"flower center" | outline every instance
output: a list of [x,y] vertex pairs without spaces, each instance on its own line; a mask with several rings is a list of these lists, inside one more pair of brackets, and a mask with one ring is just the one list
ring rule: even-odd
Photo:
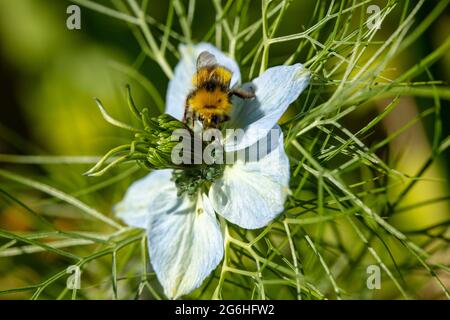
[[174,170],[172,174],[172,181],[176,184],[178,196],[186,195],[191,196],[195,196],[199,190],[204,189],[206,192],[210,186],[212,182],[221,177],[223,173],[225,167],[222,165],[213,165],[211,166],[188,169],[178,170]]

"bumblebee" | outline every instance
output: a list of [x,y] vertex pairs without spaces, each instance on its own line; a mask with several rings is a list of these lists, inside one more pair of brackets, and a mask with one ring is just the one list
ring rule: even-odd
[[204,129],[211,128],[216,128],[223,122],[228,120],[232,108],[231,97],[235,95],[243,99],[250,99],[255,97],[254,92],[247,91],[240,88],[230,88],[230,84],[232,76],[232,72],[223,66],[217,63],[215,56],[205,50],[199,54],[196,64],[196,72],[192,80],[194,88],[188,95],[186,100],[183,121],[194,126],[194,121],[200,120]]

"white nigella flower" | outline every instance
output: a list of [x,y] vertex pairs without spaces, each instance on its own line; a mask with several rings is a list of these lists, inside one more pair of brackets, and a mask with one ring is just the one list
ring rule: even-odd
[[[190,292],[200,286],[204,279],[217,267],[224,254],[224,240],[216,215],[220,215],[229,221],[243,228],[250,229],[262,228],[283,211],[284,203],[288,192],[289,174],[289,161],[284,149],[282,132],[278,130],[277,140],[266,155],[255,161],[245,162],[238,162],[232,165],[226,165],[222,175],[211,183],[208,191],[201,187],[194,197],[186,195],[177,196],[177,186],[172,178],[173,171],[167,169],[154,171],[132,185],[128,190],[123,200],[115,208],[117,215],[129,225],[147,229],[150,260],[158,278],[167,296],[174,299]],[[279,128],[276,123],[288,107],[295,100],[308,84],[309,74],[300,63],[290,66],[279,66],[270,68],[250,84],[243,84],[244,88],[251,85],[255,90],[256,99],[244,100],[236,97],[232,98],[233,109],[230,120],[227,124],[227,128],[241,128],[245,133],[240,141],[224,142],[225,151],[235,151],[247,148],[267,136],[271,129]],[[207,51],[214,55],[219,63],[229,69],[232,73],[231,87],[240,84],[240,71],[236,62],[210,44],[202,43],[192,47],[180,46],[182,60],[176,66],[174,78],[169,83],[166,102],[166,112],[178,119],[182,118],[187,95],[192,89],[192,78],[196,71],[196,60],[201,51]]]

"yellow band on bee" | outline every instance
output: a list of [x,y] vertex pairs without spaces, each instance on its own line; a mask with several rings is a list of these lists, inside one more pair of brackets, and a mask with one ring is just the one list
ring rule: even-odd
[[226,86],[228,86],[231,80],[232,74],[229,70],[223,67],[218,66],[213,68],[200,68],[197,72],[193,77],[192,82],[195,87],[199,87],[210,80],[214,80]]

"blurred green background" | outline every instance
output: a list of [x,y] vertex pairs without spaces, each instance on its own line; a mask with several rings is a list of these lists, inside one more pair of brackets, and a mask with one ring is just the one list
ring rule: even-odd
[[[31,155],[98,156],[129,138],[126,132],[114,129],[103,120],[93,101],[94,96],[100,98],[111,114],[126,122],[133,122],[126,108],[125,85],[131,83],[137,104],[142,107],[148,107],[155,116],[164,103],[168,80],[156,63],[143,57],[140,47],[126,23],[115,20],[82,7],[81,30],[67,30],[66,25],[68,1],[30,0],[0,0],[0,155],[0,168],[34,179],[74,195],[103,212],[110,213],[112,205],[119,200],[130,183],[145,172],[128,167],[120,175],[116,172],[105,179],[87,178],[81,175],[90,167],[91,163],[23,164],[8,160],[5,155]],[[419,182],[403,201],[403,207],[432,199],[442,199],[392,217],[391,223],[404,231],[445,222],[450,219],[449,198],[449,152],[427,169],[424,177],[429,180]],[[48,252],[0,256],[0,291],[39,283],[67,265],[67,261]],[[89,233],[110,231],[106,226],[103,230],[93,221],[85,218],[77,209],[24,186],[0,178],[0,187],[45,216],[62,230],[82,230]],[[392,141],[387,151],[395,169],[414,176],[430,154],[433,132],[433,120],[416,123]],[[394,78],[441,44],[450,33],[450,15],[447,10],[411,47],[397,58],[385,75]],[[365,141],[369,145],[382,139],[418,115],[425,107],[429,107],[431,100],[403,97],[399,105]],[[40,221],[4,194],[0,199],[0,229],[21,233],[43,230]],[[303,21],[307,20],[314,5],[314,1],[293,1],[280,27],[279,34],[288,34],[302,30]],[[198,1],[192,32],[193,42],[201,40],[216,19],[210,1]],[[86,298],[102,298],[101,290],[106,290],[101,276],[109,273],[110,258],[95,260],[87,279],[92,286]],[[346,117],[345,124],[351,131],[356,131],[385,108],[387,102],[380,100]],[[429,70],[434,78],[448,83],[450,76],[450,51]],[[148,9],[155,20],[165,22],[169,4],[164,1],[152,1]],[[296,48],[296,43],[274,46],[271,65],[275,65]],[[400,8],[396,8],[377,36],[380,40],[392,32],[392,27],[401,14]],[[429,278],[418,295],[422,298],[443,298]],[[448,101],[442,101],[443,137],[450,135],[450,115]],[[418,18],[425,17],[434,7],[436,1],[427,1]],[[7,299],[29,297],[29,292],[24,291],[0,296]],[[43,297],[54,298],[62,290],[64,282],[49,291]],[[259,1],[255,1],[249,12],[249,20],[259,15]],[[88,245],[73,249],[81,254],[94,249],[96,245]],[[380,298],[396,298],[388,289],[378,294]],[[450,247],[441,259],[447,266],[450,262]],[[175,66],[177,59],[176,55],[168,55],[170,65]],[[175,19],[173,29],[181,33],[179,21]],[[243,46],[251,48],[256,41],[251,39]],[[446,286],[450,286],[450,278],[443,273]],[[0,247],[6,244],[7,240],[0,242]],[[97,1],[106,5],[110,1]]]

